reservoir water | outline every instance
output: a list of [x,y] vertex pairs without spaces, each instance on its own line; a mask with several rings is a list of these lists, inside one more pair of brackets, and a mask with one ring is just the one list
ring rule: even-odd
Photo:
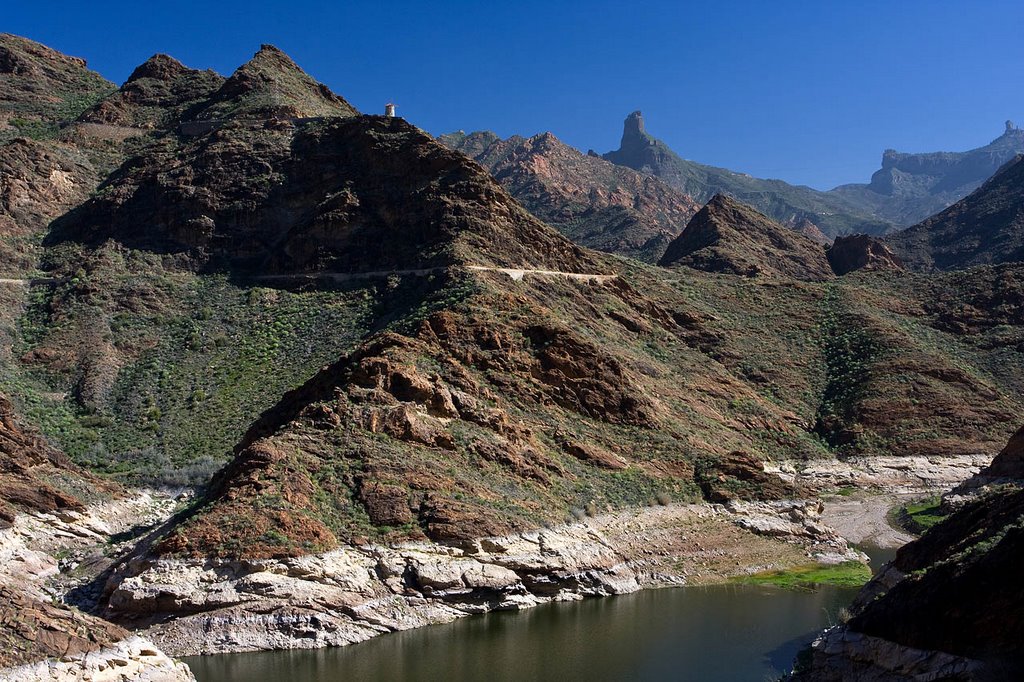
[[[640,682],[670,680],[702,682],[763,682],[777,679],[791,668],[795,656],[822,629],[836,623],[839,610],[850,604],[858,589],[822,586],[808,592],[756,586],[720,585],[649,590],[628,595],[546,605],[519,612],[498,612],[464,618],[447,624],[384,635],[359,644],[331,649],[261,652],[184,658],[199,682],[569,682]],[[895,550],[863,547],[875,571],[894,557]]]
[[442,681],[447,682],[490,681],[497,682],[671,680],[764,682],[788,671],[797,652],[809,643],[820,629],[836,622],[837,611],[851,601],[857,590],[823,587],[810,592],[748,586],[716,586],[650,590],[628,595],[543,606],[520,612],[500,612],[464,618],[452,623],[381,636],[362,643],[340,648],[222,655],[184,658],[200,682]]

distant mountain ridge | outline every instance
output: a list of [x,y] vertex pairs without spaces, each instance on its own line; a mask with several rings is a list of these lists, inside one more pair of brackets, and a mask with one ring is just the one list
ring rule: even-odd
[[562,142],[549,132],[526,138],[515,136],[503,140],[492,132],[457,133],[440,136],[439,142],[468,156],[482,165],[525,207],[537,217],[558,229],[577,244],[654,263],[662,255],[669,242],[679,234],[700,206],[692,197],[669,186],[655,177],[612,164],[593,155],[586,155]]
[[890,223],[873,217],[842,197],[803,186],[794,186],[780,180],[766,180],[684,159],[662,141],[647,133],[641,111],[634,111],[625,120],[620,148],[602,155],[608,161],[656,176],[671,186],[692,196],[699,201],[706,201],[716,194],[727,194],[757,209],[772,219],[787,225],[794,225],[808,219],[829,237],[857,232],[873,234],[882,234],[893,229]]
[[826,191],[791,185],[780,180],[766,180],[684,159],[663,142],[646,132],[642,112],[636,110],[626,118],[620,149],[602,155],[606,160],[651,174],[700,201],[706,201],[716,193],[725,193],[749,204],[773,219],[790,226],[809,221],[829,237],[858,233],[879,235],[916,223],[949,206],[973,191],[1016,154],[1024,153],[1024,131],[1007,120],[1005,133],[986,146],[964,152],[902,153],[891,150],[884,151],[881,170],[875,172],[870,183],[845,185]]
[[882,168],[873,174],[870,183],[843,185],[830,191],[868,209],[880,218],[899,224],[910,224],[920,221],[944,209],[972,192],[1015,156],[1024,152],[1024,132],[1011,121],[1007,121],[1004,133],[987,145],[963,152],[904,153],[889,149],[882,154]]
[[886,238],[887,243],[910,267],[920,270],[951,270],[983,265],[990,265],[1024,260],[1024,155],[1017,155],[974,192],[943,211],[908,229]]

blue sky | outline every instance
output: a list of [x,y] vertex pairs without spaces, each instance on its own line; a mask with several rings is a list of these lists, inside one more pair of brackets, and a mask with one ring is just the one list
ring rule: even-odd
[[272,43],[288,52],[303,68],[364,111],[376,112],[392,97],[404,117],[432,133],[489,128],[504,136],[551,131],[575,147],[603,152],[617,147],[624,116],[636,108],[644,111],[648,131],[663,139],[684,157],[756,175],[826,188],[845,182],[867,181],[887,146],[906,151],[962,150],[984,144],[1001,134],[1005,118],[1024,119],[1024,2],[916,0],[693,2],[403,2],[223,1],[146,3],[132,2],[8,2],[0,15],[0,30],[23,35],[88,60],[90,66],[115,82],[122,82],[136,65],[155,52],[168,52],[188,65],[227,74],[250,57],[261,43]]

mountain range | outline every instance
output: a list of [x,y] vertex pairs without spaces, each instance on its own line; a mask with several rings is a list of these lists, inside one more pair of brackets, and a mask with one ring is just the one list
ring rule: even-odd
[[[654,560],[657,533],[638,518],[678,524],[698,505],[710,542],[733,543],[751,564],[791,567],[813,556],[856,557],[841,539],[821,528],[808,497],[845,488],[952,487],[1009,440],[1024,409],[1024,266],[1017,259],[1024,188],[1016,161],[940,214],[894,236],[823,239],[857,229],[885,233],[891,226],[861,213],[833,214],[835,195],[688,164],[646,133],[639,115],[629,117],[621,150],[604,158],[575,151],[548,134],[505,140],[483,133],[434,138],[401,118],[362,114],[270,45],[226,78],[156,54],[115,90],[77,61],[23,38],[1,36],[0,155],[0,377],[6,397],[0,404],[0,520],[15,525],[35,513],[74,523],[100,502],[125,505],[141,486],[199,486],[197,498],[90,555],[66,596],[95,615],[144,632],[173,654],[341,643],[480,611],[639,588],[650,575],[670,575],[674,559]],[[575,523],[608,514],[651,544],[611,550]],[[730,561],[704,576],[721,580],[747,568]]]
[[[847,184],[826,192],[688,161],[647,132],[639,110],[626,117],[620,148],[600,157],[591,151],[585,155],[562,144],[549,133],[526,139],[515,136],[503,141],[491,132],[457,133],[440,137],[440,141],[463,152],[489,169],[528,208],[588,246],[656,262],[656,250],[666,244],[664,238],[638,249],[638,235],[649,236],[651,227],[642,232],[606,207],[599,221],[591,201],[611,201],[618,212],[627,211],[629,196],[616,197],[608,192],[610,170],[597,163],[598,158],[638,172],[649,184],[654,177],[679,193],[667,201],[665,191],[635,201],[635,208],[645,214],[647,226],[656,225],[662,234],[674,236],[680,232],[680,214],[670,209],[685,202],[704,203],[717,194],[725,194],[750,205],[776,221],[828,240],[856,233],[884,235],[919,222],[971,193],[1017,154],[1024,153],[1024,132],[1007,122],[1005,133],[988,145],[965,152],[907,153],[885,150],[881,167],[867,184]],[[551,188],[573,178],[558,189],[562,196],[555,199]],[[592,230],[600,224],[600,233],[582,233],[583,225]]]

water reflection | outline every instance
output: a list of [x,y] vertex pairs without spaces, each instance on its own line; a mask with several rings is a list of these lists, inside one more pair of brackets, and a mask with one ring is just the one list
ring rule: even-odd
[[819,629],[835,622],[837,610],[850,602],[856,590],[825,587],[809,593],[744,586],[719,586],[706,588],[682,588],[647,591],[631,595],[565,604],[553,604],[521,612],[495,613],[462,619],[453,623],[383,636],[357,645],[333,649],[225,655],[186,659],[200,682],[229,681],[258,682],[352,680],[466,681],[485,680],[497,682],[591,680],[764,680],[779,676]]

